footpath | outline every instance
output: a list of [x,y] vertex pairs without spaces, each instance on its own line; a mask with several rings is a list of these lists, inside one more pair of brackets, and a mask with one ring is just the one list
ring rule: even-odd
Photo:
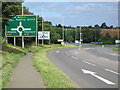
[[28,53],[27,55],[23,56],[20,60],[20,61],[17,65],[13,71],[11,80],[9,84],[9,88],[44,88],[43,81],[42,77],[41,77],[37,71],[33,66],[32,57],[32,53]]

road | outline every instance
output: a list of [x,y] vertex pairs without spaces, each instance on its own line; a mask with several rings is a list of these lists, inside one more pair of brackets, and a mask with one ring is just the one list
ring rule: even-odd
[[72,48],[60,49],[49,51],[48,56],[53,63],[67,75],[69,76],[71,80],[77,84],[80,88],[118,88],[118,78],[120,75],[120,73],[118,71],[118,64],[119,64],[118,60],[118,56],[119,56],[117,51],[112,51],[112,49],[111,48],[91,46],[83,45],[83,48]]

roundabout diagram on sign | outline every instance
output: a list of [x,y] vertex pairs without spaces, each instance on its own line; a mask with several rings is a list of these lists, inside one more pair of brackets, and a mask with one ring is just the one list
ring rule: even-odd
[[25,28],[22,26],[22,22],[19,22],[19,26],[16,28],[11,28],[11,30],[15,30],[18,31],[19,35],[22,36],[22,31],[29,30],[31,30],[31,28]]

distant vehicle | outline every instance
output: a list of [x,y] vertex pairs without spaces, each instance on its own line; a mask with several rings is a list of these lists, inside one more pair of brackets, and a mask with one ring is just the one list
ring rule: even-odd
[[120,44],[120,40],[115,40],[116,45],[117,44]]
[[72,41],[68,41],[68,43],[74,43]]
[[78,44],[79,43],[78,40],[74,40],[76,41],[74,42]]
[[102,42],[91,42],[91,44],[102,44]]

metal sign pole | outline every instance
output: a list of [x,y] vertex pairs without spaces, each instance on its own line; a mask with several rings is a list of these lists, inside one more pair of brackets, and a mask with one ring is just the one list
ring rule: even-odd
[[5,34],[6,38],[4,39],[6,39],[6,43],[8,43],[6,32],[6,24],[5,27]]
[[24,48],[24,37],[22,35],[22,48]]
[[37,35],[38,37],[38,31],[37,20],[37,15],[36,18],[36,45],[37,47],[38,40]]
[[14,36],[14,46],[16,46],[16,38]]

